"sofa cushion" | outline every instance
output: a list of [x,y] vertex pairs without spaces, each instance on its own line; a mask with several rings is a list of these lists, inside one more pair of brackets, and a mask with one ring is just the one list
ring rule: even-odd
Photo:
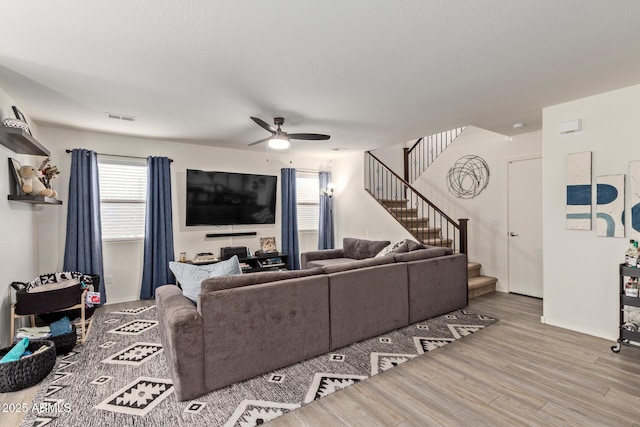
[[353,238],[344,238],[343,241],[344,257],[347,258],[359,259],[372,258],[381,250],[385,247],[390,244],[390,241],[377,241]]
[[305,277],[324,273],[320,267],[303,270],[271,271],[267,271],[245,274],[238,276],[234,276],[218,277],[207,279],[202,282],[202,292],[212,292],[222,290],[267,283],[294,278]]
[[256,284],[268,283],[276,281],[290,279],[295,278],[306,277],[322,273],[322,268],[310,268],[312,269],[298,270],[274,271],[268,271],[256,273],[257,279]]
[[185,296],[194,302],[197,302],[198,295],[200,294],[202,281],[208,278],[213,277],[236,275],[241,275],[242,271],[240,267],[238,257],[235,256],[230,259],[213,264],[205,265],[195,265],[173,261],[169,263],[169,267],[175,276],[181,287]]
[[405,253],[394,254],[394,258],[396,262],[406,262],[418,260],[425,259],[433,258],[447,255],[447,248],[437,247],[429,247],[429,248],[417,250]]
[[206,389],[210,391],[329,352],[329,302],[328,279],[325,275],[315,275],[298,279],[257,285],[251,288],[230,289],[201,295],[205,342],[204,357],[206,369],[205,374]]
[[352,262],[356,260],[350,258],[339,257],[341,258],[319,259],[307,262],[307,268],[312,267],[323,267],[336,264]]
[[202,281],[202,293],[207,293],[221,290],[254,285],[256,284],[257,274],[243,274],[241,275],[208,278]]
[[[331,330],[331,350],[408,325],[409,316],[409,301],[407,268],[405,264],[389,264],[359,269],[327,275],[329,279]],[[390,259],[390,257],[384,257],[380,259]]]
[[369,267],[379,265],[389,264],[394,262],[393,257],[377,257],[360,260],[352,260],[348,262],[343,262],[343,263],[327,265],[322,268],[323,272],[327,274],[351,270],[359,268]]
[[419,249],[424,249],[426,246],[410,239],[405,239],[395,243],[390,244],[377,253],[374,257],[379,257],[396,254],[397,253],[403,253],[408,252]]

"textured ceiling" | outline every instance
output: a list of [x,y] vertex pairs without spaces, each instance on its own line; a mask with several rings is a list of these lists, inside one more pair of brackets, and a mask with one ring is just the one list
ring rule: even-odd
[[[400,143],[442,130],[469,124],[509,135],[541,128],[541,108],[640,82],[640,2],[633,0],[494,0],[490,1],[272,0],[173,0],[101,1],[67,0],[60,2],[13,2],[3,13],[0,37],[0,85],[34,121],[61,126],[238,148],[269,135],[248,118],[255,115],[272,124],[273,116],[285,116],[284,131],[327,133],[333,137],[328,141],[294,141],[293,151],[330,154],[329,148],[369,149]],[[105,112],[136,116],[135,123],[106,119]],[[526,127],[515,132],[511,124],[524,121]],[[264,150],[264,144],[250,149]]]

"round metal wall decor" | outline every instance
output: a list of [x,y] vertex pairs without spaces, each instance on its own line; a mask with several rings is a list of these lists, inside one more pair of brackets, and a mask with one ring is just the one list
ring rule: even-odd
[[490,175],[488,165],[481,157],[474,155],[460,157],[449,170],[447,177],[447,183],[449,191],[457,197],[463,199],[468,199],[473,198],[480,194],[488,185]]

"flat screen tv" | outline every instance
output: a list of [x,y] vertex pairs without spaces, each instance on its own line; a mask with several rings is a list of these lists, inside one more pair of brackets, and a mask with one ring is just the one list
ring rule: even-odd
[[209,225],[262,224],[275,224],[275,212],[277,180],[277,176],[236,173],[192,170],[188,169],[186,179],[187,192],[186,197],[186,226]]

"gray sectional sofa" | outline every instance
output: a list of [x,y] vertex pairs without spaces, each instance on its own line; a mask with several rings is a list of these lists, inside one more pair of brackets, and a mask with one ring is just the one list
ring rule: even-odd
[[343,249],[305,253],[301,256],[303,269],[295,271],[266,272],[211,278],[203,280],[197,306],[185,297],[177,286],[161,286],[156,293],[161,338],[178,399],[184,401],[223,387],[431,317],[464,307],[467,303],[467,260],[464,254],[453,254],[449,249],[430,247],[403,253],[392,253],[376,258],[374,251],[384,243],[345,238]]

